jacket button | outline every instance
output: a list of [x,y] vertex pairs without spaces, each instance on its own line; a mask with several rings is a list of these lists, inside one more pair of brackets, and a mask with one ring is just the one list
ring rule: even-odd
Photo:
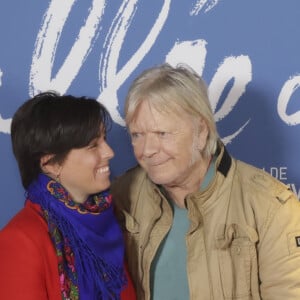
[[235,251],[237,255],[240,255],[241,249],[240,247],[236,247]]

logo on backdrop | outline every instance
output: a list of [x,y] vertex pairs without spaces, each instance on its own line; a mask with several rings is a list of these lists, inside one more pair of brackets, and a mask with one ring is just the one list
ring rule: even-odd
[[[10,133],[10,129],[11,119],[3,119],[1,116],[1,112],[0,115],[0,134],[1,132],[7,134],[9,134]],[[1,69],[0,70],[0,88],[2,85],[2,79],[3,73]]]
[[274,177],[281,181],[282,182],[288,185],[293,192],[297,195],[298,199],[300,199],[300,187],[295,184],[297,183],[289,183],[288,180],[288,169],[286,166],[282,166],[278,167],[273,166],[268,169],[266,168],[264,168],[262,169],[269,173]]
[[[74,41],[73,45],[55,74],[53,76],[53,68],[58,44],[70,13],[76,1],[72,0],[61,2],[61,0],[51,0],[44,16],[35,42],[30,71],[29,84],[30,97],[44,90],[56,90],[62,94],[65,94],[79,73],[84,62],[92,51],[98,51],[94,48],[96,40],[101,36],[105,37],[104,50],[99,56],[99,89],[98,100],[106,106],[110,112],[114,121],[124,127],[124,121],[118,110],[118,100],[117,93],[120,88],[136,69],[154,46],[156,41],[167,21],[171,7],[171,0],[162,0],[160,8],[142,42],[123,66],[119,67],[119,57],[122,49],[126,42],[126,36],[128,31],[133,25],[134,16],[138,13],[139,0],[123,0],[106,33],[103,30],[101,25],[108,1],[98,0],[93,0],[89,9],[84,23]],[[247,85],[252,81],[252,62],[248,55],[231,56],[224,52],[224,57],[208,85],[210,99],[216,122],[228,117],[240,99],[243,94],[247,92]],[[175,40],[171,49],[166,49],[165,60],[173,66],[180,62],[187,63],[202,76],[206,63],[208,41],[200,38],[195,40]],[[290,102],[300,85],[300,74],[288,78],[282,87],[277,99],[277,112],[282,121],[289,126],[295,126],[300,124],[300,111],[291,112],[288,108]],[[191,19],[201,12],[208,13],[218,4],[220,0],[196,0],[188,12]],[[245,120],[240,128],[232,128],[232,134],[221,138],[226,145],[235,139],[252,120]],[[270,167],[269,173],[283,182],[287,182],[287,167]],[[0,111],[0,132],[9,134],[11,119],[3,119]],[[221,97],[225,88],[230,82],[231,87],[224,101],[220,102]],[[292,190],[300,197],[299,187],[294,183],[289,183]],[[5,71],[0,67],[0,89]]]
[[[57,46],[69,14],[76,0],[62,2],[58,0],[52,0],[45,14],[35,43],[31,66],[29,87],[31,96],[43,90],[56,90],[63,94],[67,91],[71,84],[78,74],[84,62],[93,49],[96,40],[101,33],[101,23],[108,1],[93,0],[85,22],[80,30],[70,51],[55,75],[51,77]],[[106,105],[116,123],[124,126],[124,121],[118,111],[118,104],[117,91],[142,61],[154,45],[167,20],[171,5],[171,0],[164,0],[150,30],[145,35],[145,39],[128,61],[118,70],[117,68],[120,50],[126,41],[126,34],[132,24],[134,17],[138,10],[139,0],[124,0],[121,5],[107,32],[105,39],[105,49],[99,58],[99,91],[98,100]],[[209,93],[215,116],[216,122],[228,116],[246,90],[247,85],[252,79],[252,66],[250,58],[246,55],[226,56],[219,66],[209,85]],[[173,47],[166,51],[166,61],[173,65],[182,62],[189,63],[201,76],[205,65],[207,53],[206,46],[208,42],[202,39],[195,40],[174,41]],[[296,75],[290,78],[285,82],[277,99],[277,112],[283,122],[291,126],[300,124],[300,111],[286,113],[291,98],[300,85],[300,76]],[[196,0],[190,11],[190,18],[198,15],[200,11],[208,13],[218,4],[219,0]],[[241,133],[251,120],[245,120],[244,124],[239,128],[232,129],[232,134],[222,138],[224,143],[228,143]],[[218,110],[215,110],[225,87],[230,82],[234,82],[224,102]],[[0,113],[0,132],[9,133],[11,119],[3,119]],[[5,70],[0,71],[0,78],[5,75]]]

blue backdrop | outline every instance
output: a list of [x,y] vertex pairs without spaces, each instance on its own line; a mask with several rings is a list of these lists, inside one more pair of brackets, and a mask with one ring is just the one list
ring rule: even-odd
[[0,182],[1,195],[0,206],[0,229],[24,204],[24,195],[16,163],[11,151],[10,134],[11,117],[21,103],[38,92],[48,90],[56,90],[61,93],[95,97],[109,109],[115,123],[107,139],[116,153],[112,166],[112,175],[116,176],[135,164],[128,136],[123,122],[123,107],[125,95],[131,81],[144,69],[166,61],[173,65],[182,62],[188,63],[202,75],[209,87],[210,97],[220,135],[234,156],[265,170],[288,185],[300,198],[300,105],[298,88],[300,83],[300,2],[296,0],[281,1],[267,0],[193,0],[189,1],[175,0],[126,0],[122,1],[94,0],[60,0],[44,1],[2,0],[0,6]]

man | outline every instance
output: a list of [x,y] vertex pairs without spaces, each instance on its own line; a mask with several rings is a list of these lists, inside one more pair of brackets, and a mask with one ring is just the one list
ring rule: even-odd
[[205,84],[199,76],[187,66],[172,67],[165,64],[145,71],[134,81],[129,90],[125,106],[126,123],[129,130],[135,155],[139,165],[126,173],[114,182],[112,190],[126,234],[126,246],[130,272],[135,282],[139,299],[152,299],[159,300],[178,299],[182,300],[237,299],[300,299],[300,203],[294,194],[283,184],[263,171],[232,158],[227,152],[218,135]]

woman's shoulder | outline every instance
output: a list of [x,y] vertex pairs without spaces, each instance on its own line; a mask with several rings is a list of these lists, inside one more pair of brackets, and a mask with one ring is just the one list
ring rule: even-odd
[[25,240],[35,242],[39,244],[44,240],[49,240],[48,230],[46,222],[42,216],[41,211],[39,206],[28,201],[27,201],[24,206],[7,224],[0,232],[0,244],[4,243],[9,240],[12,241],[12,240],[20,242]]
[[57,264],[57,257],[48,232],[47,225],[42,216],[39,206],[27,202],[24,208],[20,210],[0,232],[0,264],[1,268],[0,275],[0,299],[57,299],[61,298],[59,287],[59,279]]

